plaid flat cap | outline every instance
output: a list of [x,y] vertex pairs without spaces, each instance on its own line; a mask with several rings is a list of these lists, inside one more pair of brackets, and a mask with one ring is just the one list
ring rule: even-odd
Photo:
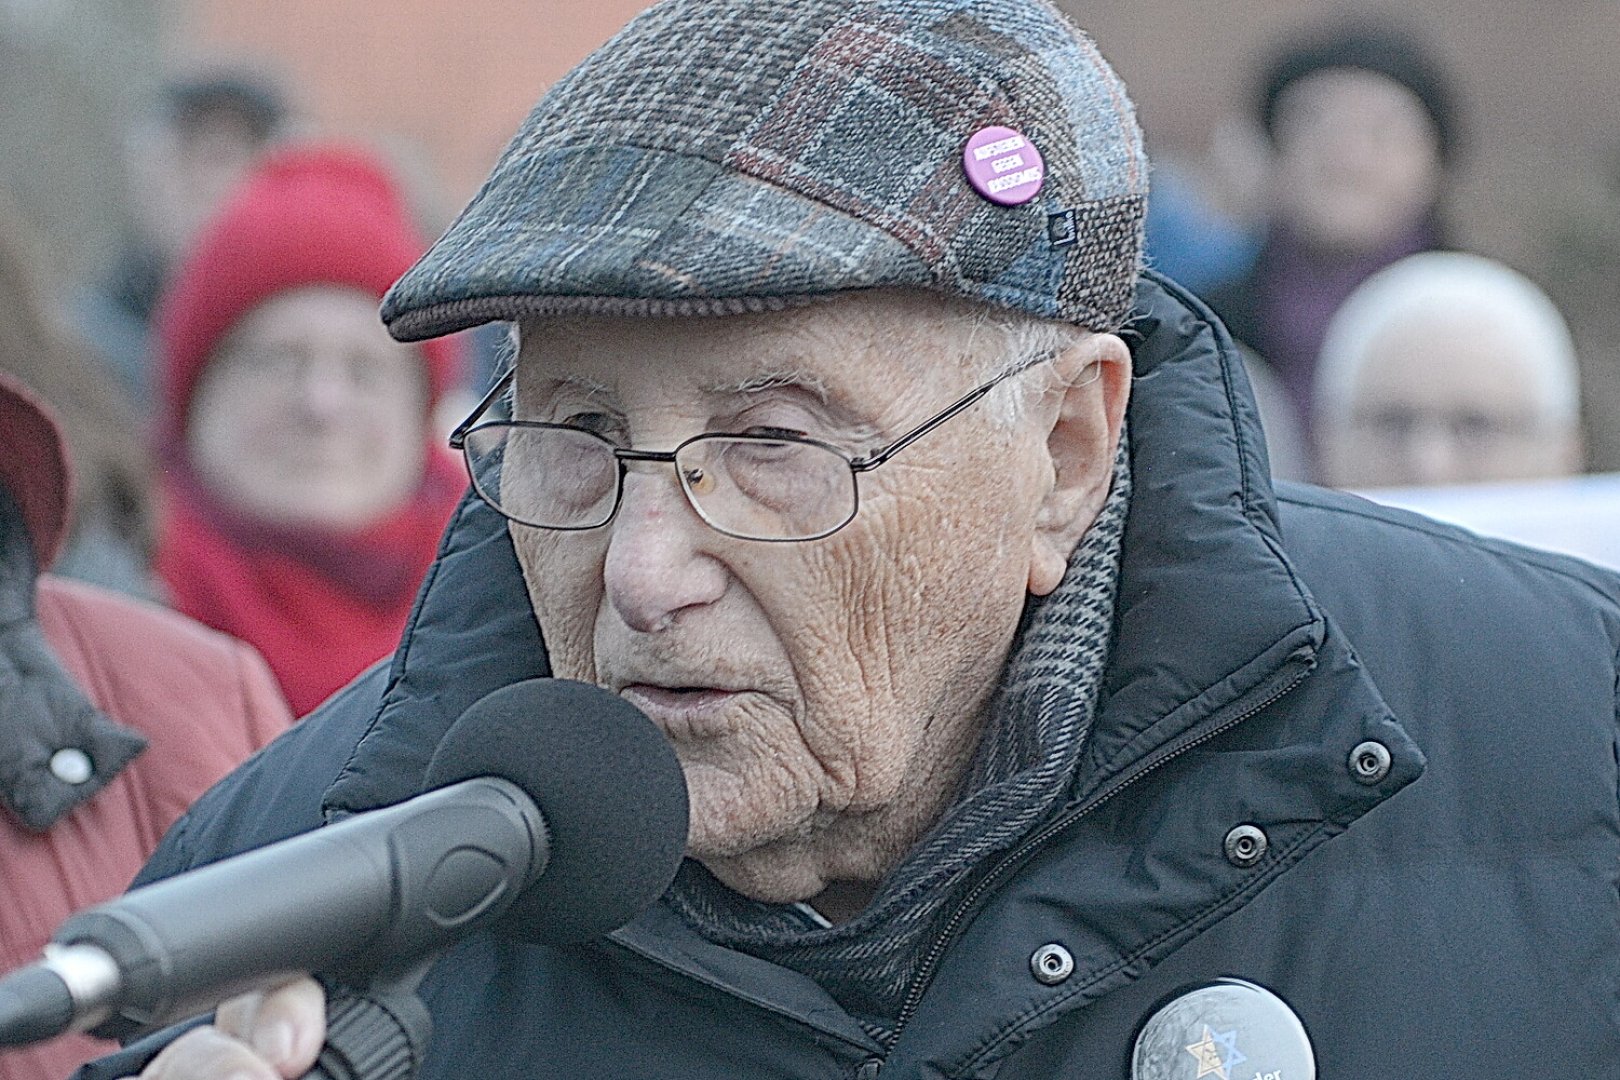
[[1129,312],[1140,262],[1148,166],[1132,105],[1121,82],[1087,37],[1044,0],[665,0],[646,11],[553,87],[527,118],[479,192],[442,237],[384,298],[382,317],[397,339],[418,340],[493,321],[562,314],[709,315],[773,310],[832,294],[882,286],[923,288],[1103,331],[1118,328]]

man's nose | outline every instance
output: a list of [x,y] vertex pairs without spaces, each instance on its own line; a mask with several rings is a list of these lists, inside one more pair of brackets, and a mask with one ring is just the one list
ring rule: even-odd
[[611,532],[604,568],[604,584],[609,601],[625,624],[635,631],[649,633],[669,628],[685,613],[716,602],[725,591],[729,577],[725,566],[708,551],[706,545],[718,535],[704,523],[686,500],[667,465],[649,472],[631,471],[625,478],[625,489],[617,515],[608,527]]

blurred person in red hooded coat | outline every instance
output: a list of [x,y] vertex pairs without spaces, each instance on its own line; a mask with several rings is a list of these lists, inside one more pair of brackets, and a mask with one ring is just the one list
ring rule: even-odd
[[254,644],[270,663],[296,713],[303,715],[370,664],[392,652],[465,477],[435,437],[434,408],[458,378],[459,357],[452,342],[403,345],[392,340],[376,316],[378,300],[424,249],[394,182],[379,162],[356,148],[312,144],[286,147],[252,174],[205,229],[159,307],[158,344],[162,383],[158,433],[165,512],[156,565],[177,609]]
[[[32,962],[60,923],[76,910],[107,900],[123,890],[172,822],[210,785],[289,725],[290,714],[265,663],[251,648],[155,605],[46,573],[67,537],[72,484],[66,448],[54,418],[23,384],[0,373],[0,971]],[[112,1045],[80,1034],[0,1053],[0,1080],[55,1080]]]

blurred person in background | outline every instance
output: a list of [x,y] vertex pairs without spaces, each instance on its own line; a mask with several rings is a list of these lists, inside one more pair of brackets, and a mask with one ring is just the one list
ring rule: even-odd
[[1324,482],[1334,486],[1372,488],[1566,477],[1580,470],[1582,456],[1579,375],[1574,346],[1565,320],[1547,295],[1526,277],[1495,261],[1464,253],[1430,252],[1409,257],[1372,276],[1352,294],[1328,326],[1316,373],[1317,437]]
[[1146,250],[1149,265],[1197,293],[1205,294],[1245,275],[1258,255],[1262,236],[1248,222],[1217,203],[1196,167],[1183,166],[1170,159],[1155,167],[1153,199],[1145,221]]
[[95,360],[67,326],[43,276],[43,256],[15,205],[0,191],[0,371],[18,378],[52,406],[75,449],[73,527],[55,567],[58,573],[138,596],[154,596],[150,565],[153,534],[152,465],[137,413],[120,383]]
[[1453,92],[1438,64],[1417,41],[1391,28],[1355,26],[1331,29],[1289,44],[1266,66],[1256,108],[1272,152],[1267,189],[1271,214],[1264,246],[1246,279],[1209,294],[1213,306],[1235,336],[1269,363],[1292,401],[1308,442],[1311,438],[1313,370],[1328,320],[1354,288],[1374,272],[1407,255],[1439,247],[1443,241],[1439,212],[1447,170],[1457,151],[1457,123]]
[[155,306],[173,269],[193,243],[201,226],[282,133],[288,122],[288,107],[282,89],[258,73],[222,66],[175,77],[163,85],[157,99],[128,134],[126,152],[131,222],[130,235],[104,279],[81,291],[75,311],[82,330],[143,410],[151,403],[149,331]]
[[[67,537],[73,482],[66,445],[48,409],[18,381],[0,373],[0,965],[8,969],[33,958],[68,914],[120,893],[175,819],[212,783],[287,727],[290,715],[263,660],[252,649],[156,606],[41,572],[50,567]],[[77,1035],[0,1054],[0,1080],[58,1080],[86,1059],[111,1048],[109,1043]]]
[[426,246],[407,217],[395,181],[375,158],[353,147],[310,144],[284,147],[249,177],[202,234],[161,303],[156,327],[162,383],[158,434],[165,508],[156,565],[179,610],[254,644],[264,654],[300,716],[373,662],[393,651],[420,581],[466,479],[430,423],[434,408],[459,375],[455,343],[398,344],[377,321],[377,301]]
[[1252,268],[1263,244],[1267,211],[1266,190],[1270,153],[1265,137],[1250,117],[1233,113],[1211,125],[1207,147],[1198,154],[1182,156],[1155,154],[1153,194],[1145,219],[1146,264],[1202,296],[1244,278]]

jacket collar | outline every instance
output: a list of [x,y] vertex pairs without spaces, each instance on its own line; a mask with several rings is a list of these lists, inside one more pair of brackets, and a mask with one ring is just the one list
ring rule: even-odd
[[1130,409],[1134,494],[1124,542],[1115,644],[1105,695],[1076,797],[1084,798],[1217,711],[1272,679],[1284,663],[1311,665],[1323,638],[1322,614],[1283,553],[1259,416],[1241,362],[1226,332],[1202,303],[1166,279],[1148,273],[1139,287],[1136,316],[1126,330],[1133,347],[1133,385]]

